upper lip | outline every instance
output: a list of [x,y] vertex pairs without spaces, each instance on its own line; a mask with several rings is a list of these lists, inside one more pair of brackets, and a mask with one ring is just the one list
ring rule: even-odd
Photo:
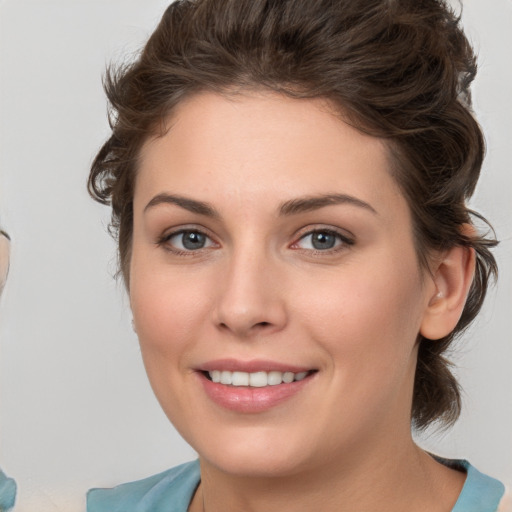
[[220,359],[209,361],[197,367],[197,371],[211,371],[215,370],[236,372],[237,371],[252,373],[262,371],[276,371],[297,373],[310,371],[314,368],[309,367],[294,365],[275,361],[259,359],[250,360],[246,361],[228,358],[226,359]]

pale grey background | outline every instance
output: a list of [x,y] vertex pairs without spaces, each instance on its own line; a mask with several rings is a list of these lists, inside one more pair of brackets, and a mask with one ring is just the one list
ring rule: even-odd
[[[91,159],[108,133],[100,79],[106,62],[135,51],[151,32],[168,2],[163,0],[5,0],[0,3],[0,219],[13,237],[12,271],[1,303],[0,338],[1,427],[0,465],[18,481],[20,492],[18,512],[77,511],[84,508],[83,495],[88,486],[110,485],[147,476],[194,457],[194,453],[172,429],[153,396],[144,373],[122,286],[114,282],[115,246],[106,233],[108,210],[93,203],[86,194],[85,183]],[[492,220],[503,243],[496,252],[501,266],[500,284],[490,295],[484,314],[459,347],[456,358],[466,395],[463,418],[449,434],[427,438],[426,445],[442,455],[468,458],[481,469],[512,484],[512,175],[509,156],[512,134],[512,4],[510,0],[466,0],[464,18],[469,35],[480,52],[480,75],[474,90],[475,109],[486,132],[489,152],[474,205]]]

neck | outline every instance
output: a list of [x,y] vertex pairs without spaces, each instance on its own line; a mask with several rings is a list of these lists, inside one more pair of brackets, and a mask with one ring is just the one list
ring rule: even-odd
[[441,465],[413,443],[411,437],[402,446],[392,445],[392,452],[384,456],[370,448],[364,457],[358,447],[356,459],[349,454],[341,460],[336,460],[317,468],[291,475],[267,477],[263,478],[228,474],[201,459],[201,472],[202,478],[200,488],[190,508],[190,512],[234,512],[242,510],[249,512],[308,512],[312,510],[321,510],[325,512],[352,512],[356,510],[378,510],[382,512],[433,512],[451,510],[463,485],[464,475]]

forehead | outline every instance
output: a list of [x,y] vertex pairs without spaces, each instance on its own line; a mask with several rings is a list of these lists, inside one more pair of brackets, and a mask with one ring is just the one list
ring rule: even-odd
[[353,195],[367,202],[375,202],[387,209],[401,194],[391,174],[391,157],[387,146],[381,139],[364,134],[347,124],[325,99],[293,99],[279,94],[266,92],[254,92],[232,96],[204,93],[192,96],[179,104],[168,121],[168,129],[164,135],[147,141],[141,151],[135,198],[136,203],[142,195],[148,201],[152,195],[164,192],[189,193],[191,189],[200,199],[211,200],[213,193],[217,200],[234,198],[261,204],[272,199],[282,201],[285,196],[343,193]]

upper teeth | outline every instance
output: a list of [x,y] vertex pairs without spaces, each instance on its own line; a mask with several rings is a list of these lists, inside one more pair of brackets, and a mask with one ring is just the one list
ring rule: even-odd
[[303,379],[307,376],[308,372],[303,372],[295,373],[291,372],[269,371],[270,372],[262,371],[252,373],[237,371],[224,371],[214,370],[208,372],[210,377],[213,382],[227,385],[240,386],[263,387],[270,385],[277,385],[283,383],[290,383],[294,381],[299,381]]

